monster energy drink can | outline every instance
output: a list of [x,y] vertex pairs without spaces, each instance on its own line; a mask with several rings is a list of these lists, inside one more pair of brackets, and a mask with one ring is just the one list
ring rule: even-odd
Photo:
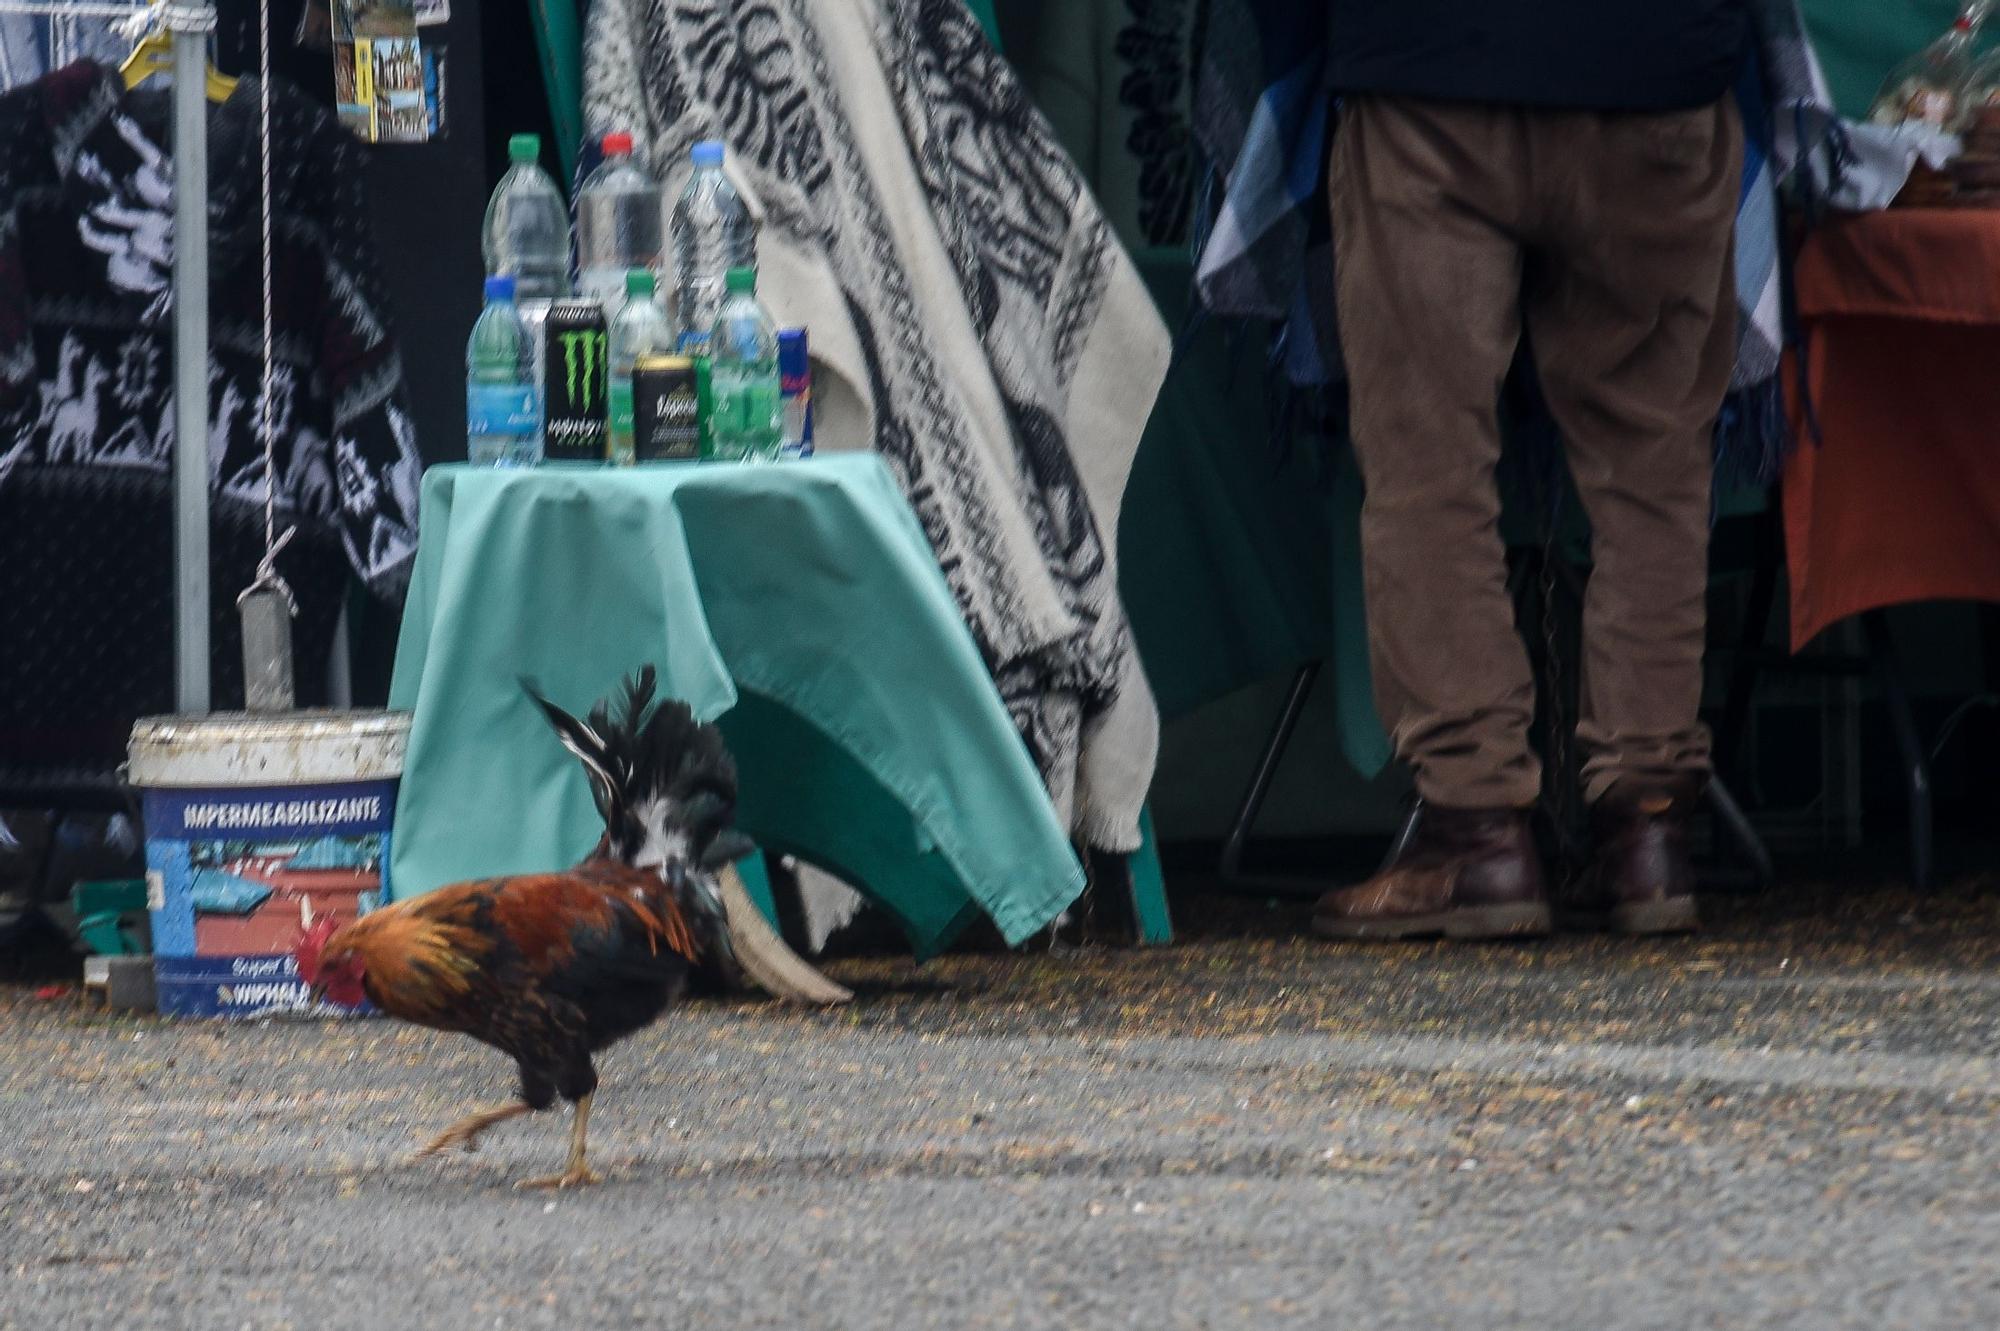
[[696,460],[700,455],[698,429],[698,408],[694,362],[687,356],[651,356],[638,358],[633,375],[635,456],[638,462]]
[[593,300],[565,299],[552,303],[543,333],[544,459],[550,462],[604,462],[607,458],[606,406],[607,402],[607,323],[601,306]]

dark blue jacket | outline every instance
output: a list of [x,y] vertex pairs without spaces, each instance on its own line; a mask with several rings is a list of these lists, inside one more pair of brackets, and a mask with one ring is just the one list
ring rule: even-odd
[[1612,111],[1664,111],[1704,105],[1724,95],[1741,67],[1749,31],[1745,0],[1332,0],[1332,76],[1342,93],[1370,92],[1487,103]]

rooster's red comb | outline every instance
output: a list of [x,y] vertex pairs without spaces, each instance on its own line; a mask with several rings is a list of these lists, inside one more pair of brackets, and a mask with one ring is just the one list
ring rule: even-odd
[[338,927],[338,922],[332,914],[319,916],[305,927],[294,946],[294,956],[300,975],[310,984],[319,979],[320,960],[327,942]]

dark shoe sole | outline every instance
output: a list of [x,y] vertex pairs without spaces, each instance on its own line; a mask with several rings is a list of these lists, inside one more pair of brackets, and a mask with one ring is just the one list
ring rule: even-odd
[[1461,908],[1431,914],[1387,919],[1315,916],[1311,924],[1315,933],[1324,938],[1351,940],[1398,940],[1441,936],[1457,940],[1532,938],[1549,935],[1553,927],[1552,909],[1544,902],[1498,906]]
[[1683,896],[1620,905],[1606,912],[1564,910],[1561,921],[1566,928],[1640,936],[1696,932],[1700,928],[1696,898]]

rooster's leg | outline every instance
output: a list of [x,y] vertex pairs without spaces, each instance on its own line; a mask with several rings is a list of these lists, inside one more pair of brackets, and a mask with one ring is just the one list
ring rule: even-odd
[[565,1170],[560,1174],[521,1181],[516,1187],[525,1189],[563,1189],[600,1182],[602,1178],[585,1164],[586,1126],[593,1094],[588,1093],[581,1096],[575,1103],[569,1155]]
[[456,1146],[471,1152],[476,1150],[479,1137],[488,1129],[502,1122],[533,1111],[525,1101],[518,1100],[472,1113],[454,1123],[412,1157],[412,1163]]

